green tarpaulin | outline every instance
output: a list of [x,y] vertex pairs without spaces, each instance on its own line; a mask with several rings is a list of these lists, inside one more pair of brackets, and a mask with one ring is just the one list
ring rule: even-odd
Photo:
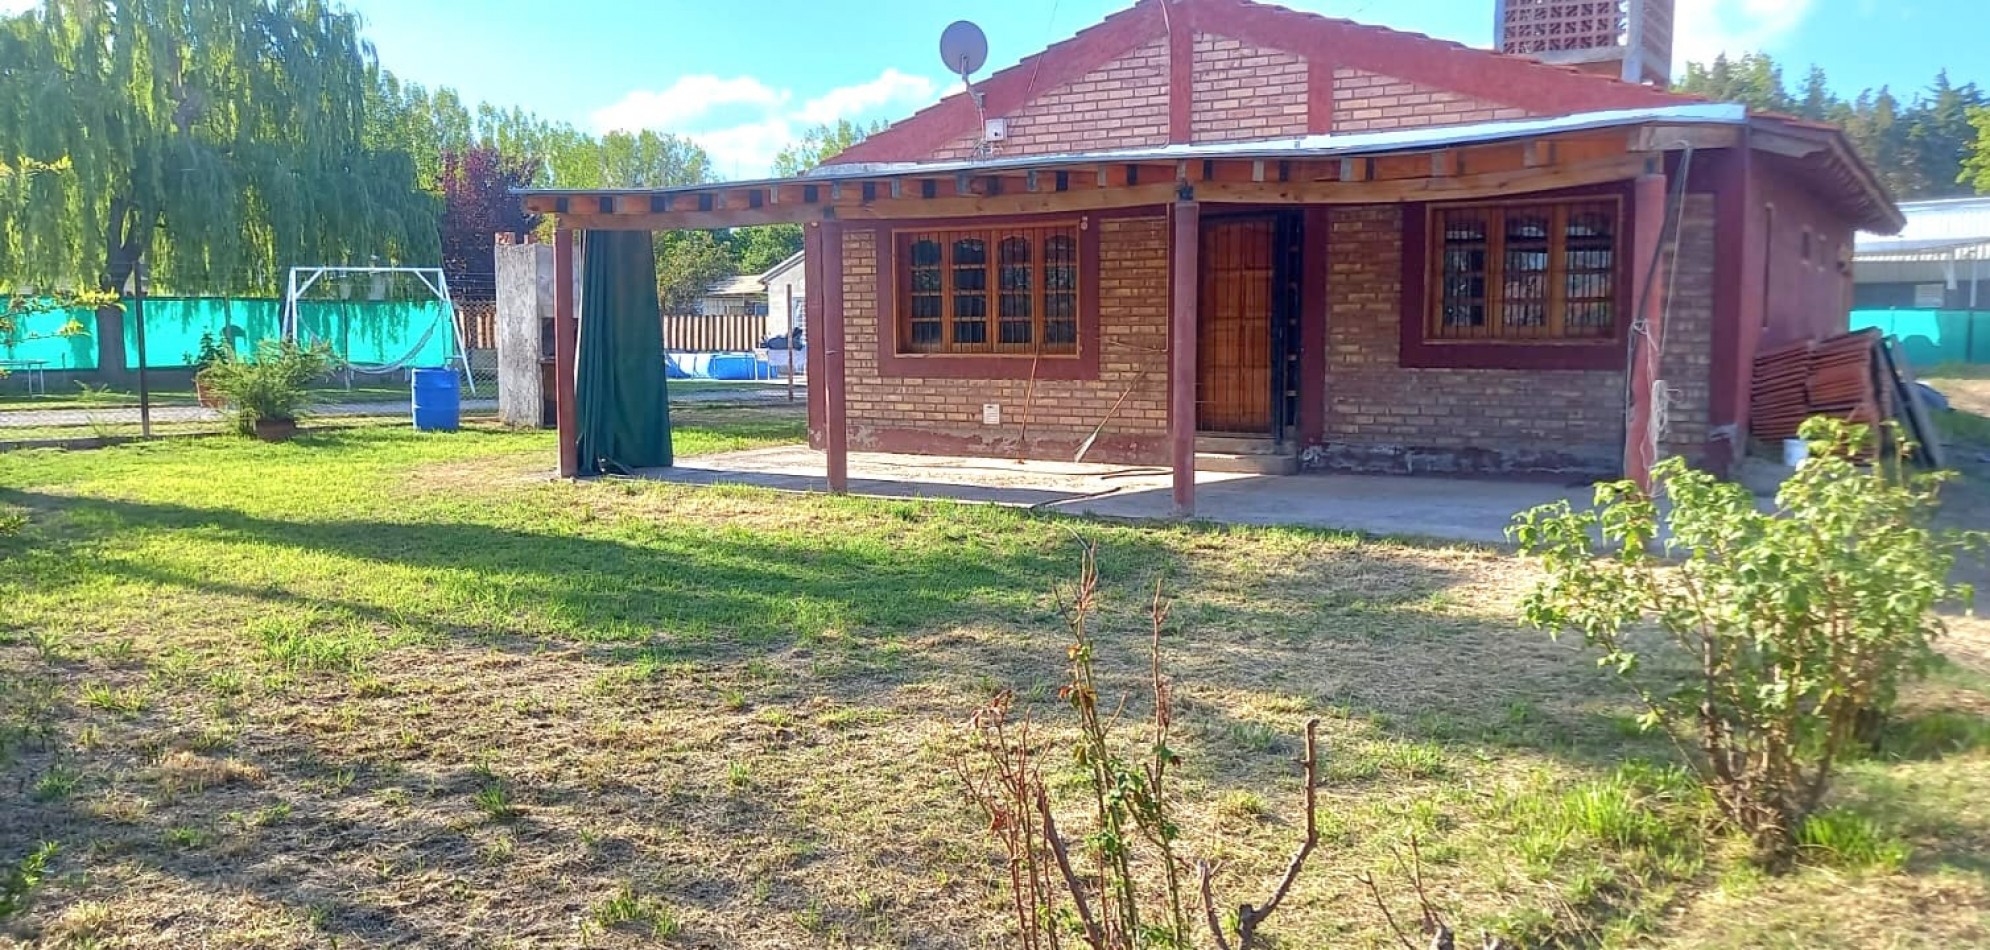
[[[327,342],[339,356],[357,365],[444,366],[457,355],[453,310],[440,300],[377,301],[371,300],[302,300],[297,304],[300,327],[305,340]],[[148,297],[144,304],[146,335],[145,361],[151,369],[186,368],[194,362],[203,334],[233,348],[237,355],[251,355],[261,340],[281,338],[282,301],[268,298],[216,298]],[[37,313],[16,321],[14,333],[0,333],[0,360],[39,362],[44,369],[77,371],[98,369],[97,318],[93,309],[73,308]],[[129,369],[139,366],[136,313],[129,298],[124,301],[124,365]],[[84,330],[80,335],[62,335],[57,332],[73,320]]]
[[652,234],[644,231],[589,231],[583,235],[583,279],[576,375],[576,405],[580,475],[592,475],[673,464]]
[[1856,310],[1851,313],[1850,329],[1877,328],[1884,334],[1898,339],[1910,365],[1918,371],[1944,363],[1990,363],[1990,312],[1974,311],[1901,310]]

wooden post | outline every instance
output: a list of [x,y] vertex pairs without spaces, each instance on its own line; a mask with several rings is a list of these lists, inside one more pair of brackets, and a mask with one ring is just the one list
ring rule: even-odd
[[579,458],[577,414],[575,404],[578,337],[575,285],[578,269],[575,259],[574,230],[562,227],[556,230],[554,244],[554,309],[556,416],[558,448],[558,475],[569,479],[577,475]]
[[832,220],[821,223],[822,264],[820,270],[822,285],[820,296],[824,308],[817,325],[822,329],[824,421],[828,488],[833,493],[845,493],[848,489],[848,459],[845,378],[845,337],[843,308],[842,223]]
[[1658,253],[1665,238],[1668,210],[1667,177],[1660,171],[1641,175],[1634,184],[1632,262],[1635,272],[1629,372],[1629,404],[1623,462],[1625,477],[1648,492],[1652,489],[1651,470],[1659,459],[1659,433],[1655,387],[1662,385],[1660,362],[1662,357],[1665,259]]
[[785,352],[787,367],[787,399],[791,404],[796,399],[795,379],[795,358],[794,351],[796,340],[796,326],[793,308],[794,301],[792,281],[784,284],[784,305],[786,313],[786,348]]
[[1194,516],[1197,409],[1196,403],[1200,225],[1199,206],[1194,200],[1182,200],[1173,205],[1173,223],[1170,256],[1171,319],[1169,389],[1169,421],[1170,461],[1173,468],[1174,515],[1185,518]]

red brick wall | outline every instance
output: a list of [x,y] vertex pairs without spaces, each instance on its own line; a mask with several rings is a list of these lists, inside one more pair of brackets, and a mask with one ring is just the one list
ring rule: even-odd
[[[893,378],[881,376],[876,356],[880,332],[890,333],[890,315],[881,313],[876,283],[880,232],[856,228],[846,230],[843,247],[847,401],[851,449],[1011,457],[1021,452],[1035,458],[1070,460],[1080,442],[1092,433],[1123,393],[1130,393],[1086,460],[1151,463],[1166,463],[1167,230],[1165,218],[1092,217],[1086,226],[1099,229],[1099,300],[1085,317],[1101,321],[1099,377],[1095,380],[1036,380],[1032,399],[1025,357],[1012,380]],[[1001,405],[1001,424],[983,425],[981,407],[989,402]],[[1028,420],[1028,445],[1022,445],[1024,419]]]
[[[1034,94],[1030,102],[1007,115],[1007,140],[995,144],[996,155],[1013,156],[1166,144],[1169,137],[1169,51],[1165,38],[1141,46],[1061,86]],[[935,160],[970,158],[979,136],[972,131],[932,154]]]
[[1527,111],[1490,102],[1384,75],[1338,67],[1334,70],[1332,131],[1340,133],[1437,126],[1529,117]]
[[1621,467],[1624,411],[1622,371],[1552,371],[1401,368],[1400,363],[1402,208],[1391,205],[1335,208],[1330,215],[1327,288],[1306,288],[1328,300],[1325,444],[1306,459],[1310,467],[1417,474],[1526,472],[1566,474],[1611,474]]
[[[1621,469],[1625,396],[1623,372],[1404,368],[1400,366],[1402,210],[1395,206],[1334,208],[1329,217],[1327,287],[1306,289],[1328,300],[1325,444],[1308,462],[1317,467],[1409,473],[1471,472],[1612,475]],[[1691,195],[1681,231],[1681,259],[1668,316],[1661,371],[1671,394],[1666,449],[1699,458],[1708,441],[1715,260],[1714,207],[1711,195]]]
[[1290,53],[1248,46],[1236,39],[1198,32],[1193,39],[1191,131],[1194,142],[1242,140],[1304,135],[1308,130],[1308,68],[1306,59]]
[[1664,447],[1672,454],[1683,454],[1696,461],[1704,459],[1711,425],[1711,379],[1714,319],[1714,273],[1716,262],[1715,198],[1710,194],[1689,194],[1680,232],[1680,255],[1664,326],[1661,372],[1669,393]]

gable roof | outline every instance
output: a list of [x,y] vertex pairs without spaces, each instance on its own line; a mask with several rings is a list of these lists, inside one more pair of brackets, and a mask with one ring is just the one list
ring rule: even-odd
[[766,289],[757,275],[743,275],[722,279],[707,285],[703,293],[704,297],[757,297],[765,294]]
[[787,258],[776,264],[758,276],[758,280],[764,285],[771,283],[777,277],[802,263],[805,257],[805,251],[798,251]]
[[[1707,100],[1519,56],[1507,55],[1412,33],[1299,11],[1252,0],[1139,0],[1137,4],[976,83],[987,116],[1002,116],[1145,43],[1199,31],[1231,37],[1257,46],[1299,54],[1314,63],[1379,73],[1548,115],[1699,103]],[[824,164],[917,161],[978,128],[979,114],[964,92],[956,93],[850,147]]]

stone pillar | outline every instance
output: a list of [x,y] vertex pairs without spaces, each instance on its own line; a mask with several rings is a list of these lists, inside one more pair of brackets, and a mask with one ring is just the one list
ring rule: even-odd
[[545,333],[553,317],[554,260],[552,247],[539,243],[513,244],[502,242],[495,244],[496,326],[498,413],[501,423],[514,427],[541,428],[552,422],[545,411],[549,394],[542,363],[552,357],[552,339]]

